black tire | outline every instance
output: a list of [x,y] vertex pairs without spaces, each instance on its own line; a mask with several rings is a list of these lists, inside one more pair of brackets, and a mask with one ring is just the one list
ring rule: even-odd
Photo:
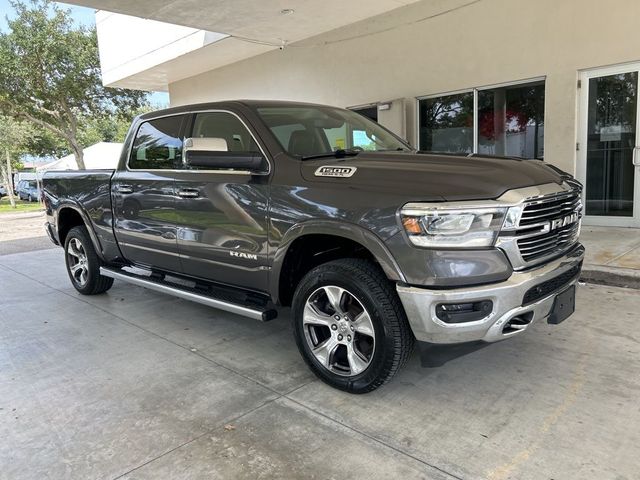
[[[323,381],[333,387],[352,393],[360,394],[372,391],[389,381],[404,365],[412,352],[415,340],[404,311],[394,287],[377,265],[369,261],[360,259],[341,259],[323,264],[309,271],[297,286],[292,305],[292,318],[295,339],[299,350],[310,369]],[[303,323],[303,317],[307,302],[311,302],[315,295],[322,295],[322,288],[327,287],[345,289],[349,298],[355,299],[357,304],[365,309],[373,327],[375,342],[366,369],[358,374],[345,373],[339,374],[331,370],[336,366],[324,366],[312,352],[308,330],[309,326]],[[342,324],[339,330],[332,325],[330,329],[337,333],[342,330]],[[356,343],[357,331],[353,337],[353,347]],[[340,317],[329,314],[329,317],[337,319]],[[352,318],[342,323],[349,325]],[[338,350],[333,350],[334,357]],[[348,346],[345,346],[345,357]],[[329,331],[329,335],[335,334]]]
[[[68,275],[75,289],[80,293],[84,295],[94,295],[104,293],[112,287],[114,279],[100,275],[99,269],[102,263],[96,253],[92,242],[88,232],[85,226],[76,226],[69,231],[66,237],[64,249],[65,253],[65,261]],[[81,267],[85,272],[85,276],[81,276],[72,272],[72,268],[81,262],[79,257],[69,252],[73,251],[80,253],[84,260]],[[77,249],[77,241],[82,247]]]

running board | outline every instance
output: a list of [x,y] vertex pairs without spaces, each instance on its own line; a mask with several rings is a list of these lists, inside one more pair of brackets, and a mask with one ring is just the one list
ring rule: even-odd
[[114,270],[104,267],[100,267],[100,274],[104,276],[134,284],[148,289],[171,295],[218,309],[264,322],[274,319],[277,315],[277,311],[267,305],[262,308],[257,306],[234,303],[216,298],[213,296],[202,293],[193,288],[176,284],[162,280],[136,274],[121,270]]

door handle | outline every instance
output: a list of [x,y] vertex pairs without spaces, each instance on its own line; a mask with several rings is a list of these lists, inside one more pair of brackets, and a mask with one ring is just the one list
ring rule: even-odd
[[182,190],[178,190],[177,195],[183,198],[195,198],[199,197],[199,191],[195,189],[180,189]]
[[640,166],[640,148],[639,146],[635,146],[633,150],[633,164],[636,166]]
[[123,184],[117,184],[115,188],[116,192],[119,193],[124,194],[128,194],[133,193],[133,188],[131,185]]

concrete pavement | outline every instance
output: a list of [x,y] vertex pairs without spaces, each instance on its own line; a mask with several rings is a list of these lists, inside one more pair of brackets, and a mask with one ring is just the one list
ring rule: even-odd
[[0,214],[0,255],[2,255],[39,250],[51,248],[54,246],[47,237],[44,228],[45,219],[44,212],[6,213]]
[[61,248],[0,257],[0,478],[132,478],[291,478],[582,479],[635,479],[640,468],[637,447],[640,443],[640,333],[637,325],[640,291],[591,285],[579,289],[577,313],[558,327],[539,323],[524,335],[474,352],[437,369],[422,369],[417,353],[393,382],[371,394],[355,397],[329,388],[310,375],[294,346],[286,310],[277,320],[264,324],[118,282],[104,295],[83,298],[74,291],[65,275]]
[[582,278],[587,282],[635,288],[640,288],[640,229],[608,227],[587,227],[582,228],[580,239],[586,249],[586,256],[584,264]]

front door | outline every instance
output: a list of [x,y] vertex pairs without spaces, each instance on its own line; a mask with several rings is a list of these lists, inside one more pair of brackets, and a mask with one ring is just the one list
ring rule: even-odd
[[175,218],[176,214],[175,171],[182,167],[182,127],[185,115],[176,115],[148,121],[141,124],[134,139],[126,168],[117,172],[112,181],[113,208],[115,220],[114,225],[115,234],[122,252],[126,259],[137,264],[175,272],[181,272],[181,265],[178,253]]
[[585,223],[593,225],[640,227],[640,149],[638,95],[640,64],[636,64],[592,70],[581,74],[580,118],[581,122],[578,156],[578,176],[584,185]]
[[[219,169],[195,167],[186,165],[184,170],[176,174],[176,221],[179,251],[183,270],[188,275],[265,292],[268,287],[268,222],[269,176],[261,172],[249,173],[240,169]],[[226,151],[238,153],[247,152],[259,152],[260,148],[254,137],[237,115],[226,111],[198,112],[192,120],[192,126],[186,136],[196,138],[214,138]]]

